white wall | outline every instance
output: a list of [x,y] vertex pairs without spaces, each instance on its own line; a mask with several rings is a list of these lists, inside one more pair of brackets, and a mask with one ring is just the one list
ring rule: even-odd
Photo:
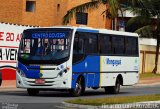
[[141,46],[142,45],[147,45],[156,46],[157,44],[157,40],[156,39],[148,38],[140,38],[139,42]]
[[21,35],[24,29],[30,28],[32,27],[26,26],[22,26],[10,24],[0,23],[0,67],[3,68],[3,66],[11,66],[16,67],[16,62],[18,49],[20,38],[21,40]]
[[[123,11],[123,17],[134,17],[137,16],[133,14],[133,12],[126,10],[127,11]],[[122,15],[120,11],[118,11],[118,16],[121,17],[122,17]]]

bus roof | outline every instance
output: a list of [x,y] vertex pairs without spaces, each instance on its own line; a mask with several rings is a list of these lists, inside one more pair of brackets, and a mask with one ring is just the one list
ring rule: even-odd
[[121,35],[126,36],[133,36],[138,37],[138,34],[136,33],[127,32],[119,31],[109,30],[105,29],[101,29],[100,28],[99,33],[103,33],[106,34],[104,33],[109,34]]
[[66,28],[76,30],[74,31],[85,32],[95,33],[110,34],[118,35],[129,36],[133,36],[138,37],[138,34],[136,33],[127,32],[119,31],[104,29],[100,29],[89,27],[83,27],[85,26],[81,27],[69,26],[52,26],[54,27],[49,27],[35,28],[31,28],[34,29],[43,29],[47,28],[45,29],[50,28]]
[[133,36],[138,37],[138,34],[136,33],[127,32],[119,31],[105,29],[101,29],[89,27],[81,26],[83,27],[79,26],[81,27],[67,26],[58,26],[61,28],[67,28],[76,29],[76,31],[87,32],[96,33],[109,34],[121,35],[128,36]]

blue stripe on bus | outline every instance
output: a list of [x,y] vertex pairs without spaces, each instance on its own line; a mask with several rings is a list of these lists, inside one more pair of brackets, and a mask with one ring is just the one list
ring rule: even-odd
[[39,66],[27,66],[28,69],[39,69],[41,67]]
[[88,56],[81,62],[73,65],[72,71],[75,72],[99,72],[100,70],[100,56]]
[[[18,67],[22,72],[23,70],[23,74],[24,72],[27,78],[36,78],[34,79],[40,78],[40,66],[30,66],[26,67],[26,66],[19,62],[18,63]],[[28,70],[28,68],[36,68],[36,70]]]
[[88,87],[99,87],[100,77],[100,56],[88,56],[81,62],[73,65],[72,72],[73,72],[72,79],[72,88],[75,88],[77,79],[78,79],[79,75],[83,75],[85,79],[85,86]]
[[97,30],[85,29],[78,28],[77,31],[78,32],[86,32],[95,33],[99,33],[99,31]]

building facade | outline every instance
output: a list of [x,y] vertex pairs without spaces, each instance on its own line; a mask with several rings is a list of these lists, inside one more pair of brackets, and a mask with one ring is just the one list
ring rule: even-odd
[[[68,10],[74,7],[87,2],[91,0],[1,0],[0,7],[0,22],[1,22],[24,25],[41,26],[43,27],[48,26],[53,26],[62,25],[63,18],[65,14],[66,14]],[[74,15],[73,18],[68,24],[69,25],[75,26],[84,25],[91,27],[98,28],[105,28],[110,29],[114,26],[112,26],[112,21],[108,19],[107,19],[105,14],[102,14],[105,9],[106,11],[106,7],[105,5],[101,5],[95,10],[88,10],[87,12],[81,13],[77,13],[75,17]],[[140,48],[141,52],[141,72],[145,73],[146,72],[151,72],[154,67],[155,51],[155,45],[153,45],[141,44]],[[119,16],[114,24],[115,24],[117,30],[120,30],[121,28],[118,27],[122,27],[123,31],[124,26],[123,21],[121,23],[121,16]],[[125,12],[124,14],[125,20],[127,20],[131,17],[133,17],[133,15],[129,12]],[[158,72],[160,72],[160,68],[158,68]],[[159,66],[160,64],[160,59],[159,61]],[[148,57],[152,57],[153,58],[148,58]]]
[[[91,0],[1,0],[0,9],[0,22],[3,22],[12,23],[24,25],[41,26],[49,26],[62,25],[63,16],[67,13],[68,10],[76,6],[87,2]],[[78,17],[72,17],[74,18],[70,21],[69,21],[68,25],[73,25],[75,26],[84,25],[92,27],[101,28],[106,28],[110,29],[111,27],[111,23],[109,19],[106,19],[106,18],[105,14],[102,14],[106,7],[105,5],[101,5],[100,7],[95,10],[90,10],[84,13],[82,14],[84,15],[77,15],[81,13],[77,13],[76,16]],[[83,19],[83,21],[80,20]]]

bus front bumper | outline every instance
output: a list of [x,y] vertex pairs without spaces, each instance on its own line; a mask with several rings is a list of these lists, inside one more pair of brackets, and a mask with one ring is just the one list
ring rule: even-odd
[[68,89],[72,88],[68,86],[70,86],[68,82],[68,79],[62,78],[58,77],[60,78],[46,79],[45,78],[45,83],[43,84],[39,84],[35,83],[35,80],[37,79],[32,79],[24,77],[23,77],[18,73],[16,73],[16,84],[17,88],[23,88],[28,89],[28,88],[43,89]]

